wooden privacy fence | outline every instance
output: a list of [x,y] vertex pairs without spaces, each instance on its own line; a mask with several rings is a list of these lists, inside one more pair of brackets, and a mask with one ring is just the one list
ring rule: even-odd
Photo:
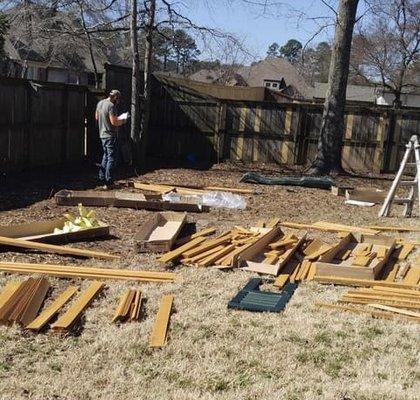
[[[309,164],[315,157],[322,116],[322,105],[303,103],[279,103],[272,101],[247,101],[239,100],[225,99],[215,98],[183,85],[175,79],[165,79],[158,76],[153,82],[153,99],[151,111],[151,126],[148,141],[148,153],[156,157],[175,158],[186,158],[197,161],[212,162],[227,160],[250,162],[272,162],[288,164]],[[92,91],[83,86],[69,85],[0,77],[0,172],[11,172],[41,166],[79,162],[86,156],[96,162],[101,152],[94,112],[98,100],[104,96],[102,91]],[[344,142],[342,151],[343,165],[348,169],[367,172],[396,171],[407,143],[412,134],[420,134],[420,110],[394,110],[388,107],[375,107],[349,106],[346,111]],[[107,67],[107,90],[115,88],[123,91],[122,111],[129,109],[130,69]],[[128,136],[129,130],[128,124],[121,132]]]
[[81,86],[29,81],[24,79],[6,78],[0,78],[0,172],[7,172],[17,171],[34,167],[81,161],[85,154],[85,114],[86,88]]
[[[323,106],[319,104],[220,100],[209,97],[172,82],[163,82],[158,80],[155,84],[151,123],[152,123],[149,152],[155,156],[172,157],[185,157],[192,155],[200,160],[216,161],[225,159],[248,162],[273,162],[285,164],[308,164],[314,159],[321,125]],[[388,107],[377,107],[349,106],[346,110],[344,139],[342,153],[343,166],[349,170],[369,172],[396,171],[407,143],[412,134],[420,133],[420,110],[394,110]]]

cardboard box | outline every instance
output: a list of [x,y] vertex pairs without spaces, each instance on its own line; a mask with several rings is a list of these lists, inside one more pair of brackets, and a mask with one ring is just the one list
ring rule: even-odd
[[107,236],[109,235],[109,226],[98,220],[100,226],[81,230],[76,232],[60,233],[53,233],[55,228],[62,229],[67,220],[64,218],[59,218],[43,221],[36,221],[28,223],[4,226],[0,226],[0,236],[12,238],[17,238],[34,241],[48,243],[64,243]]
[[[334,276],[348,278],[374,280],[382,269],[386,264],[394,249],[396,244],[394,239],[388,236],[370,235],[361,235],[358,237],[352,234],[347,234],[337,245],[320,257],[319,261],[314,263],[316,270],[316,276]],[[379,246],[385,247],[385,253],[383,258],[374,257],[367,266],[353,265],[351,258],[343,261],[336,259],[336,256],[346,250],[352,250],[363,243],[372,245],[371,252],[379,252]]]
[[148,251],[157,252],[167,252],[171,250],[180,232],[186,221],[186,213],[165,212],[161,212],[153,215],[141,226],[139,232],[136,234],[135,239],[136,245],[139,252],[144,252]]
[[67,205],[69,206],[81,204],[85,206],[108,207],[121,207],[159,211],[171,210],[174,211],[201,212],[208,212],[210,207],[191,203],[172,203],[162,200],[160,195],[151,194],[153,195],[124,192],[103,192],[90,190],[84,191],[61,190],[54,195],[57,205]]
[[306,232],[303,237],[298,240],[297,243],[283,254],[279,256],[279,260],[274,264],[269,264],[262,262],[265,259],[264,252],[269,244],[281,239],[284,235],[280,228],[274,228],[272,233],[266,235],[263,240],[243,252],[240,256],[240,265],[243,269],[248,271],[277,276],[281,270],[293,256],[298,249],[299,249],[306,239]]

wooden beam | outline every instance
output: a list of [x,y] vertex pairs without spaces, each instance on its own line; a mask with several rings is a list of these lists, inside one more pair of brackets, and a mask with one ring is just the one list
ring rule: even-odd
[[118,269],[98,268],[69,266],[46,264],[12,263],[10,262],[0,262],[0,270],[8,272],[12,272],[26,274],[40,274],[59,277],[70,278],[103,279],[109,279],[158,282],[173,282],[176,276],[174,273],[145,271]]
[[162,347],[166,344],[169,322],[174,296],[172,295],[166,295],[161,298],[159,308],[153,328],[152,334],[150,340],[149,347]]
[[106,253],[68,247],[36,242],[21,239],[17,239],[0,236],[0,244],[13,247],[24,248],[50,253],[54,253],[67,255],[71,255],[81,257],[86,257],[99,258],[111,260],[119,259],[120,257]]
[[67,311],[67,312],[60,317],[51,327],[54,331],[61,332],[65,332],[71,330],[71,329],[80,317],[85,309],[87,308],[94,299],[104,288],[104,284],[100,282],[95,281],[83,292]]
[[369,307],[371,307],[382,310],[404,315],[416,318],[420,321],[420,313],[406,310],[399,308],[388,306],[387,306],[380,304],[372,303],[374,304],[368,304]]

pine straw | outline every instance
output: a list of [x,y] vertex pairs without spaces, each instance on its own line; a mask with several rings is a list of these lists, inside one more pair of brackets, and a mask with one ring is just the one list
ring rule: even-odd
[[[86,312],[79,334],[63,338],[53,334],[23,334],[18,328],[0,327],[0,399],[64,399],[68,400],[103,399],[290,399],[415,399],[419,392],[419,326],[411,323],[390,321],[316,309],[313,304],[317,301],[336,301],[347,288],[307,283],[300,285],[283,314],[255,313],[227,310],[227,303],[252,275],[242,271],[224,272],[207,269],[177,267],[180,278],[175,284],[132,284],[121,282],[107,282],[108,290]],[[261,187],[263,195],[247,197],[249,208],[245,211],[216,210],[193,216],[199,227],[215,225],[220,229],[275,216],[299,222],[313,222],[320,220],[351,224],[377,224],[377,208],[357,208],[345,206],[341,197],[336,197],[323,190],[279,187]],[[97,209],[98,217],[111,224],[117,239],[79,244],[75,246],[115,252],[125,255],[121,262],[83,261],[85,265],[112,267],[164,269],[155,262],[155,256],[135,254],[132,236],[148,212],[123,209]],[[215,169],[208,172],[163,170],[146,175],[151,181],[176,180],[180,182],[234,185],[241,173]],[[154,352],[147,347],[160,296],[168,293],[174,293],[176,313],[172,314],[168,346]],[[137,323],[126,323],[119,326],[111,323],[112,315],[124,288],[139,287],[147,299],[143,319]],[[0,224],[58,216],[68,208],[55,206],[52,200],[42,200],[27,207],[0,213]],[[0,259],[38,262],[83,263],[69,257],[26,253],[0,252]],[[389,218],[385,223],[395,225],[419,224],[415,219]],[[356,185],[382,187],[390,182],[358,180]],[[57,293],[69,284],[67,280],[50,279]],[[30,184],[9,195],[23,196],[31,191]],[[1,273],[0,286],[13,279],[23,279]],[[336,240],[333,234],[312,233],[330,242]],[[89,282],[79,282],[84,289]]]

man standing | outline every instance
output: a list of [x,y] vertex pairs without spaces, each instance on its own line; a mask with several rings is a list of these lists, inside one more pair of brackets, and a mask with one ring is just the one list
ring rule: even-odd
[[113,176],[112,174],[116,164],[118,152],[117,147],[118,144],[117,139],[118,127],[124,124],[127,120],[126,118],[122,119],[118,118],[117,113],[116,106],[119,102],[121,97],[120,91],[114,89],[110,92],[109,97],[98,102],[95,114],[95,117],[98,122],[99,130],[99,135],[102,143],[103,153],[102,161],[99,172],[99,180],[104,183],[106,189],[112,188],[113,182]]

